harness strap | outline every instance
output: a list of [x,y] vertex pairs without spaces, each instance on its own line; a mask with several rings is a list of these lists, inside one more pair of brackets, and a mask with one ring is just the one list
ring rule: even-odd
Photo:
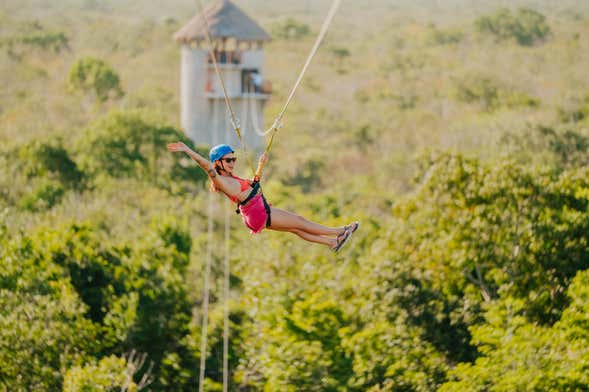
[[260,191],[261,193],[261,189],[259,181],[254,180],[251,185],[252,189],[244,201],[240,202],[238,200],[236,207],[236,214],[240,214],[239,206],[240,208],[240,206],[248,204]]
[[247,205],[253,198],[259,194],[261,195],[264,206],[267,216],[266,227],[270,227],[271,223],[271,208],[262,192],[260,184],[259,179],[255,178],[251,185],[252,186],[252,190],[248,195],[244,201],[237,203],[236,209],[236,213],[240,215],[240,211],[239,207],[242,206]]
[[266,211],[267,217],[266,224],[266,228],[267,228],[271,226],[271,210],[269,204],[268,204],[266,199],[263,194],[261,194],[264,207]]

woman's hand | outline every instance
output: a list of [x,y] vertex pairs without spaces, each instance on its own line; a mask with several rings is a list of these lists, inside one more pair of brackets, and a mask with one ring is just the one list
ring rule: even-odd
[[191,149],[182,142],[177,142],[175,143],[171,143],[167,145],[168,150],[172,152],[187,152]]
[[267,152],[262,153],[259,158],[259,163],[260,165],[264,165],[266,164],[268,160],[268,156]]
[[255,181],[259,181],[261,178],[263,169],[268,160],[268,155],[266,151],[260,155],[259,159],[258,166],[255,173],[254,178]]
[[182,142],[174,142],[176,143],[171,143],[167,145],[168,150],[172,152],[184,152],[193,160],[198,163],[199,166],[204,170],[208,172],[211,167],[210,162],[191,149],[186,145]]

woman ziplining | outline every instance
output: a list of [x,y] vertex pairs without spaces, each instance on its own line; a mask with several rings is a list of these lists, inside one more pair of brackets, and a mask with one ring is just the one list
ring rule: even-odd
[[[211,190],[220,191],[239,205],[237,211],[242,214],[243,221],[250,229],[252,234],[260,233],[265,227],[275,230],[291,232],[310,242],[320,243],[337,252],[347,243],[359,226],[358,221],[344,227],[332,228],[315,223],[290,212],[271,207],[262,194],[259,181],[275,136],[281,126],[284,115],[313,57],[317,51],[342,0],[334,0],[313,47],[285,104],[271,127],[265,132],[255,131],[261,136],[271,134],[252,181],[245,180],[233,175],[233,170],[236,160],[233,149],[227,145],[219,145],[210,150],[208,161],[181,142],[168,144],[168,149],[173,152],[185,152],[205,170],[211,181]],[[200,0],[198,0],[204,25],[204,32],[209,45],[209,55],[222,88],[223,95],[233,128],[244,151],[246,146],[243,142],[241,128],[236,118],[217,62],[213,44],[209,31],[209,25]],[[211,197],[209,197],[209,243],[205,273],[205,282],[203,300],[203,313],[208,314],[208,285],[211,261],[210,253],[212,240]],[[224,332],[223,383],[223,391],[228,391],[228,336],[229,314],[228,302],[225,300]],[[226,221],[226,249],[225,298],[229,298],[229,248],[228,215]],[[203,392],[206,366],[205,355],[200,357],[199,392]],[[202,318],[201,353],[206,352],[207,343],[207,317]],[[253,172],[253,163],[249,163]]]
[[273,207],[267,203],[260,186],[261,172],[268,159],[266,151],[260,156],[258,168],[253,180],[248,180],[235,176],[233,172],[236,160],[233,149],[227,144],[217,145],[210,150],[209,157],[210,161],[200,155],[181,142],[167,144],[170,152],[184,152],[200,166],[208,175],[211,181],[213,191],[220,191],[238,205],[238,211],[242,216],[243,221],[253,235],[259,233],[265,228],[277,231],[290,232],[295,234],[307,241],[325,245],[335,252],[339,251],[350,239],[359,226],[359,222],[354,222],[346,226],[338,227],[328,227],[308,220],[294,213]]

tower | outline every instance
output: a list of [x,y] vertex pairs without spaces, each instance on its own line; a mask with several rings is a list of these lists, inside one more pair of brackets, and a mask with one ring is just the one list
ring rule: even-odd
[[[259,25],[229,0],[216,0],[203,11],[209,26],[209,33],[213,42],[213,51],[225,83],[226,89],[236,116],[240,122],[244,142],[254,149],[262,146],[263,140],[256,131],[263,131],[263,108],[271,93],[271,84],[265,80],[263,71],[264,61],[263,44],[271,38]],[[173,36],[181,46],[181,124],[188,137],[195,143],[212,145],[223,142],[238,146],[237,138],[233,130],[225,105],[222,87],[215,72],[206,35],[206,27],[202,14],[197,14]]]

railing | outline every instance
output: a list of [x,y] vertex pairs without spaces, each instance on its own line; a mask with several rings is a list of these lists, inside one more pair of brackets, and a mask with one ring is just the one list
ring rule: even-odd
[[[241,62],[242,53],[239,51],[224,51],[214,50],[215,57],[218,64],[240,64]],[[209,53],[208,63],[210,64],[214,63],[210,53]]]
[[[267,80],[261,80],[260,82],[256,83],[250,80],[246,81],[248,82],[242,83],[241,90],[237,95],[243,94],[244,95],[253,95],[257,94],[266,95],[271,95],[273,90],[272,86],[272,82]],[[222,92],[220,86],[216,86],[213,82],[212,76],[208,77],[205,86],[205,93],[210,96],[214,96]]]

